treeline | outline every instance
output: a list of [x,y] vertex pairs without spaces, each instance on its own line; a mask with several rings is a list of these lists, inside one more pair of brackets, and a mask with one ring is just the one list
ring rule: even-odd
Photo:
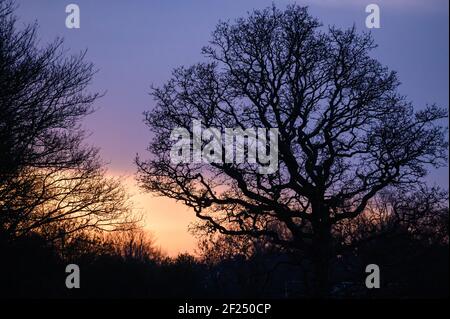
[[[37,298],[228,298],[260,297],[271,298],[310,298],[313,284],[313,265],[307,257],[275,247],[261,240],[212,234],[208,236],[202,235],[197,256],[181,254],[175,258],[170,258],[161,253],[154,245],[151,237],[141,231],[130,231],[95,235],[81,234],[64,244],[51,242],[38,234],[32,234],[13,241],[1,241],[0,281],[2,298],[28,297]],[[332,284],[331,296],[335,298],[436,298],[448,296],[448,212],[435,215],[435,221],[422,219],[414,224],[428,222],[430,227],[429,231],[419,231],[411,224],[393,228],[394,218],[387,218],[368,232],[368,227],[373,227],[371,218],[381,218],[382,214],[361,219],[357,224],[349,225],[334,237],[341,251],[333,257],[331,278]],[[378,264],[381,270],[381,288],[369,290],[365,286],[365,267],[369,264]],[[66,266],[73,263],[80,267],[80,289],[71,289],[66,288]],[[343,232],[366,229],[350,242],[343,243]]]
[[[82,232],[65,241],[61,239],[50,241],[36,232],[11,241],[1,240],[2,261],[0,265],[2,297],[73,298],[238,298],[306,298],[311,297],[314,283],[314,269],[309,256],[286,250],[262,239],[222,235],[218,233],[209,233],[200,225],[193,231],[199,236],[199,247],[196,255],[182,254],[174,258],[169,258],[156,248],[152,237],[147,233],[138,229],[108,233]],[[330,276],[332,284],[331,296],[335,298],[436,298],[448,296],[448,211],[444,197],[438,198],[436,190],[423,190],[421,194],[405,198],[402,194],[385,193],[372,203],[367,212],[351,222],[342,223],[334,229],[334,254]],[[381,271],[381,289],[367,289],[365,285],[366,274],[365,269],[368,264],[378,264]],[[67,289],[65,282],[68,275],[65,271],[66,266],[73,263],[81,269],[81,289]]]

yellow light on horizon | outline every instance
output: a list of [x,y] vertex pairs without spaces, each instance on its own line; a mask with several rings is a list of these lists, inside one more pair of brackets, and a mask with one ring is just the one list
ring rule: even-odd
[[143,223],[144,229],[150,232],[154,237],[156,246],[164,253],[172,257],[174,257],[181,253],[186,253],[194,254],[196,246],[196,239],[188,230],[188,226],[196,220],[195,213],[183,204],[169,198],[159,197],[146,193],[138,187],[133,175],[117,172],[108,171],[108,176],[113,177],[120,178],[123,184],[131,196],[131,199],[134,204],[134,209],[143,216]]

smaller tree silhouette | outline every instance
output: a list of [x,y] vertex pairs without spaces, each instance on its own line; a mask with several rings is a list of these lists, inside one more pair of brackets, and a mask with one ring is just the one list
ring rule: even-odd
[[88,229],[114,229],[134,226],[127,194],[117,179],[108,178],[97,155],[97,149],[84,145],[85,134],[79,122],[93,111],[92,104],[100,95],[88,92],[88,87],[95,72],[92,63],[85,63],[85,53],[68,57],[62,46],[62,39],[44,47],[37,43],[36,25],[29,25],[20,30],[16,28],[13,1],[0,0],[0,230],[2,236],[15,237],[26,235],[33,231],[38,231],[49,239],[69,237],[76,232]]

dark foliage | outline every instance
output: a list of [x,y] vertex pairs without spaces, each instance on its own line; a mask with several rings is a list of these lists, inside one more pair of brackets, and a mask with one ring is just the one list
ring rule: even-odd
[[[97,243],[94,250],[83,254],[69,260],[63,258],[58,250],[48,245],[48,242],[38,236],[31,236],[12,243],[0,242],[1,255],[0,272],[1,298],[31,297],[36,298],[225,298],[263,297],[268,298],[306,298],[311,296],[310,285],[307,281],[311,273],[310,263],[304,260],[300,265],[295,257],[285,253],[263,252],[247,257],[237,255],[212,263],[185,254],[171,259],[154,252],[141,259],[138,255],[128,256],[121,255],[113,246],[100,252],[98,248],[106,243]],[[331,276],[333,298],[441,298],[448,297],[448,244],[440,243],[427,244],[404,233],[401,240],[379,239],[362,248],[356,253],[347,253],[332,261],[333,269]],[[381,265],[382,289],[368,290],[364,285],[365,275],[364,268],[369,262]],[[68,263],[75,263],[81,267],[81,289],[67,289],[65,285],[65,268]]]

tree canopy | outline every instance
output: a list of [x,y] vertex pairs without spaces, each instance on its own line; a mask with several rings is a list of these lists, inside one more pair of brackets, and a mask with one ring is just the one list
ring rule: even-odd
[[[202,222],[201,227],[224,234],[263,237],[280,246],[309,251],[314,257],[319,285],[326,286],[332,226],[340,221],[357,217],[380,191],[388,187],[414,186],[422,182],[429,166],[437,167],[445,163],[447,144],[445,133],[438,120],[447,117],[447,111],[435,105],[429,105],[419,109],[398,92],[399,82],[397,75],[370,55],[376,46],[370,34],[357,32],[355,27],[343,31],[335,27],[325,28],[301,6],[291,4],[285,11],[274,7],[255,11],[233,22],[221,22],[214,31],[209,45],[202,49],[206,61],[189,67],[178,67],[166,84],[152,91],[157,106],[146,114],[145,119],[154,136],[149,148],[153,158],[146,161],[138,158],[139,178],[143,189],[180,201],[193,208]],[[201,121],[205,127],[226,128],[278,128],[278,170],[271,174],[259,174],[254,163],[229,163],[225,161],[209,163],[174,163],[169,156],[175,141],[171,140],[172,130],[182,127],[193,135],[192,120]]]

